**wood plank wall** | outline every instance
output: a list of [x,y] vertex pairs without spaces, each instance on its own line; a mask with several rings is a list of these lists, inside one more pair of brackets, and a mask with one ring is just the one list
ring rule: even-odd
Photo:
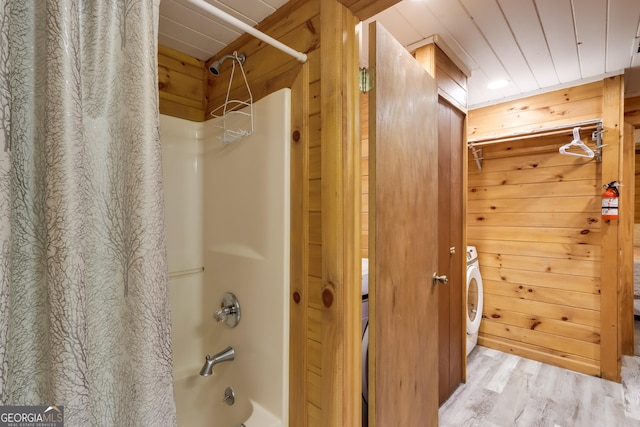
[[362,226],[362,258],[368,258],[369,240],[369,98],[367,93],[361,93],[361,132],[362,144],[361,148],[362,158],[361,170],[362,174],[361,197],[362,218],[361,222]]
[[159,106],[159,113],[193,121],[203,121],[205,117],[206,103],[205,91],[206,83],[204,62],[185,54],[163,46],[158,46],[158,72]]
[[598,172],[595,162],[580,158],[558,155],[557,148],[568,141],[565,136],[500,144],[484,148],[482,172],[478,172],[474,161],[469,163],[468,244],[477,246],[484,287],[484,319],[481,325],[480,344],[504,350],[506,345],[519,347],[523,351],[544,353],[546,348],[553,356],[540,360],[546,362],[561,356],[562,366],[592,374],[599,374],[600,311],[600,228]]
[[[620,342],[618,332],[617,312],[618,258],[617,222],[602,223],[599,205],[603,179],[609,182],[615,162],[606,166],[609,173],[602,175],[606,164],[558,154],[558,147],[571,140],[570,130],[566,135],[505,142],[483,147],[482,172],[478,171],[473,157],[469,155],[467,244],[477,246],[484,285],[484,308],[479,340],[480,344],[551,364],[619,381]],[[486,137],[573,123],[603,117],[612,145],[602,156],[618,161],[622,102],[620,77],[608,82],[598,82],[470,111],[468,118],[468,139]],[[606,276],[603,269],[614,267]],[[582,139],[588,143],[588,134]]]
[[[308,56],[308,61],[304,66],[289,56],[248,35],[243,35],[219,53],[218,57],[236,51],[247,56],[244,67],[255,101],[283,87],[292,87],[294,159],[297,164],[292,166],[292,179],[301,179],[306,182],[292,182],[292,218],[296,218],[291,238],[292,260],[290,378],[290,426],[357,425],[360,415],[360,271],[359,267],[360,245],[359,187],[360,151],[354,143],[359,137],[357,87],[357,41],[354,36],[357,18],[337,0],[291,0],[256,27],[260,30]],[[223,104],[228,83],[230,64],[226,63],[219,77],[208,76],[207,115]],[[238,77],[232,82],[231,99],[245,99],[244,83]],[[302,267],[295,265],[302,258]]]

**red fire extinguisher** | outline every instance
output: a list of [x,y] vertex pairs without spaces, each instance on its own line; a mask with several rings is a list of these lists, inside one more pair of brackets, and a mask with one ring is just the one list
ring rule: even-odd
[[602,216],[603,220],[618,220],[619,196],[618,184],[617,181],[612,181],[612,182],[603,186],[605,190],[602,196]]

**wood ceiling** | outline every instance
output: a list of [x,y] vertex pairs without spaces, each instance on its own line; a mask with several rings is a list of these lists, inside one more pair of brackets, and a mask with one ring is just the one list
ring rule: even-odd
[[[601,79],[606,76],[625,73],[626,96],[640,96],[640,0],[403,0],[364,22],[361,32],[366,43],[368,22],[378,20],[407,48],[418,46],[436,35],[439,41],[460,64],[469,71],[469,107],[473,108],[525,95]],[[159,43],[203,60],[209,59],[240,35],[240,31],[180,0],[162,0],[160,6]],[[282,6],[286,0],[206,0],[222,10],[253,26]],[[341,0],[362,20],[397,0]],[[488,89],[487,84],[500,78],[508,83],[501,89]],[[366,49],[362,48],[362,62],[366,64]]]

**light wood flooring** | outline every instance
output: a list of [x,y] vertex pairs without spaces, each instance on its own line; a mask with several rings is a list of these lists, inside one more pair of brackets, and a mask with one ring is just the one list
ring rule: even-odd
[[[580,426],[593,427],[600,426],[613,427],[640,426],[640,357],[623,356],[621,384],[582,374],[483,347],[476,346],[468,357],[467,379],[441,407],[439,413],[439,426],[466,427],[475,426],[482,427],[541,426],[561,427]],[[636,321],[636,332],[640,328]]]

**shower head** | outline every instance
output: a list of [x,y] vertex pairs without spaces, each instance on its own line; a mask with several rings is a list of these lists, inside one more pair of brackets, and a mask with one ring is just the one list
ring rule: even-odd
[[218,76],[220,73],[220,67],[225,60],[230,59],[236,59],[241,64],[245,63],[246,56],[243,54],[228,54],[219,59],[215,61],[209,66],[209,70],[214,76]]

